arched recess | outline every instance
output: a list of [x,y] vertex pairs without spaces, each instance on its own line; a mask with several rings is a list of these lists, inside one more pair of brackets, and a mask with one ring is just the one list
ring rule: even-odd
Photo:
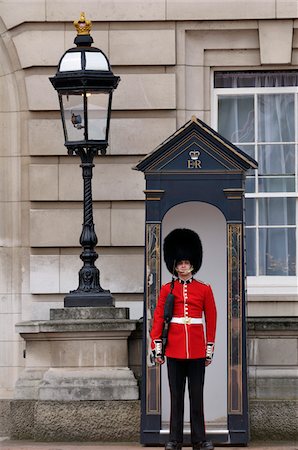
[[22,209],[25,192],[23,195],[21,186],[22,176],[21,170],[22,164],[22,154],[20,134],[21,130],[21,112],[16,74],[18,62],[14,52],[14,45],[0,17],[0,131],[0,262],[0,290],[1,294],[0,311],[0,344],[2,351],[0,357],[0,402],[12,398],[15,382],[18,377],[19,370],[22,366],[22,344],[14,329],[14,324],[21,320],[22,312],[22,296],[23,284],[26,268],[23,264],[25,252],[24,242],[22,242],[22,216],[25,215]]
[[[212,365],[208,367],[206,371],[205,394],[205,417],[207,429],[209,424],[211,429],[226,428],[227,424],[227,265],[226,242],[226,220],[222,212],[211,204],[191,201],[179,204],[169,210],[164,216],[161,227],[162,233],[162,240],[172,230],[176,228],[189,228],[197,232],[201,239],[203,247],[203,262],[200,270],[195,277],[211,285],[214,293],[218,312],[218,320],[215,357]],[[170,413],[169,406],[169,393],[167,379],[166,368],[162,367],[162,427],[165,431],[168,427]],[[170,281],[171,277],[166,267],[162,255],[161,262],[162,284]],[[185,427],[189,429],[189,410],[188,395],[186,391],[185,418]]]

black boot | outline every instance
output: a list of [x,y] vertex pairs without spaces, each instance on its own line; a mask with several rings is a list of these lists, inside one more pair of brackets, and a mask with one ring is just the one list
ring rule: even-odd
[[193,445],[193,450],[202,450],[200,449],[209,450],[214,450],[214,447],[211,441],[201,441],[201,442],[194,444]]
[[181,450],[182,448],[182,443],[178,443],[177,441],[169,441],[169,442],[165,444],[165,450]]

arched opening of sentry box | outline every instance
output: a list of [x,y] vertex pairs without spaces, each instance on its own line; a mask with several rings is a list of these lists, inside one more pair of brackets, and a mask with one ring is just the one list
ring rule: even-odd
[[[162,221],[162,236],[166,236],[170,231],[176,228],[189,228],[197,232],[201,239],[203,247],[203,259],[202,266],[195,278],[211,285],[215,296],[218,314],[218,320],[216,344],[216,354],[213,362],[206,370],[205,393],[205,415],[206,427],[209,433],[221,430],[227,430],[227,288],[227,265],[226,242],[226,220],[222,212],[217,208],[207,203],[191,201],[179,204],[170,209],[165,215]],[[161,409],[162,433],[169,433],[170,407],[170,398],[166,367],[162,365]],[[186,435],[190,433],[188,392],[186,387],[184,427]],[[165,265],[161,248],[161,284],[169,282],[171,277]]]

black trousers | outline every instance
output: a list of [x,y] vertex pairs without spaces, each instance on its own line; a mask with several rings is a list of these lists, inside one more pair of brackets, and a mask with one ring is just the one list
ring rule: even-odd
[[186,380],[188,378],[188,384],[190,404],[191,441],[194,444],[206,439],[203,402],[203,393],[205,370],[205,358],[195,359],[183,359],[167,358],[168,377],[171,397],[170,433],[170,440],[182,443],[183,439],[184,407],[184,400]]

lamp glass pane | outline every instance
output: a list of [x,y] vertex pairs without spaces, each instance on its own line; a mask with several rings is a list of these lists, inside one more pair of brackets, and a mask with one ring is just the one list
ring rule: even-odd
[[101,141],[107,139],[107,127],[108,117],[109,93],[98,93],[92,92],[87,94],[88,116],[88,140],[92,140]]
[[81,61],[81,52],[71,52],[65,54],[60,63],[59,71],[61,72],[70,71],[75,71],[82,70]]
[[65,141],[72,142],[83,141],[85,138],[84,110],[84,97],[81,93],[77,95],[62,95],[63,109],[63,117],[65,133]]
[[108,63],[104,55],[100,52],[87,52],[85,53],[86,63],[86,67],[85,65],[86,70],[94,70],[107,71],[109,70]]

